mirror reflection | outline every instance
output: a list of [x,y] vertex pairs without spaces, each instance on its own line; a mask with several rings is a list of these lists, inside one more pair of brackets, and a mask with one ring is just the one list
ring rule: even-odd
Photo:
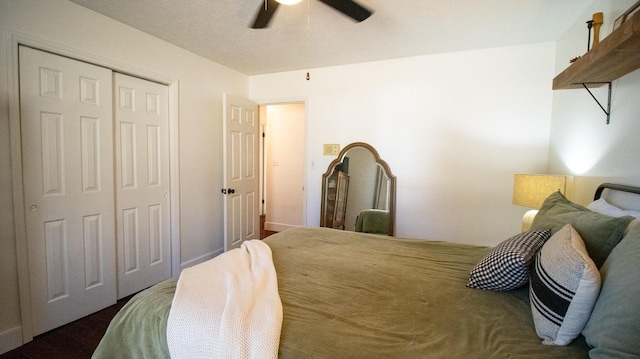
[[320,226],[345,230],[390,235],[394,235],[395,215],[395,178],[386,162],[380,158],[377,151],[371,145],[361,142],[357,142],[346,146],[329,166],[323,178]]

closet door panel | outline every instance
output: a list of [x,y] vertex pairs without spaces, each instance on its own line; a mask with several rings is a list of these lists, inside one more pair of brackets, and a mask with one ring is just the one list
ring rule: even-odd
[[124,297],[171,277],[170,225],[168,106],[168,87],[163,85],[118,73],[114,74],[115,107],[116,193],[116,201],[118,249],[118,298]]
[[114,304],[116,300],[113,160],[112,99],[112,76],[110,70],[22,46],[19,51],[20,63],[20,94],[22,163],[29,273],[34,336]]

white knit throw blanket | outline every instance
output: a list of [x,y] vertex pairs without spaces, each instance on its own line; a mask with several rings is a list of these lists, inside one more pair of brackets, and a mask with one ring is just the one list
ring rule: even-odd
[[171,358],[277,358],[278,348],[282,322],[282,304],[279,298],[276,273],[273,265],[271,249],[266,244],[258,240],[243,242],[242,247],[231,250],[208,261],[183,270],[179,278],[168,319],[167,330],[167,340]]

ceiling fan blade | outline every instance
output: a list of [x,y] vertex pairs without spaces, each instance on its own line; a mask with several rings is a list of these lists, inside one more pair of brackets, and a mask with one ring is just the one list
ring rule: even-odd
[[266,9],[264,3],[261,4],[256,15],[251,28],[258,29],[265,28],[267,27],[279,5],[278,1],[272,0],[266,0]]
[[350,0],[319,0],[322,2],[342,13],[352,18],[358,22],[363,21],[369,17],[373,12],[365,8],[354,1]]

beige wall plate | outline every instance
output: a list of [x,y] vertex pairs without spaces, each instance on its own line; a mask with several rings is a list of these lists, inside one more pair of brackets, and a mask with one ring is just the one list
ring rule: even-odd
[[338,144],[324,144],[323,147],[323,155],[338,155],[340,151],[340,145]]

